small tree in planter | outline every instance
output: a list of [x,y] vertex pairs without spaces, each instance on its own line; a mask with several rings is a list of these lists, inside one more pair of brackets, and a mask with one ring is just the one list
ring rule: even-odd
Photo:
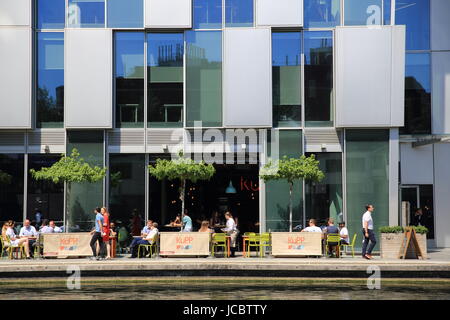
[[314,155],[307,157],[303,155],[299,158],[289,158],[285,155],[282,159],[275,162],[269,161],[270,162],[260,169],[259,177],[265,182],[273,180],[287,180],[289,187],[289,231],[292,232],[292,198],[294,183],[294,181],[302,179],[308,182],[319,182],[325,177],[324,173],[319,168],[319,161],[315,159]]
[[209,180],[215,173],[215,169],[213,165],[204,163],[203,161],[198,163],[191,159],[183,157],[183,151],[178,152],[178,159],[173,160],[157,159],[155,166],[149,165],[149,173],[157,179],[162,180],[166,179],[171,180],[180,180],[180,187],[179,191],[182,204],[182,213],[184,213],[185,205],[185,195],[186,181],[190,181],[194,183],[201,180]]
[[[401,247],[404,240],[404,228],[400,226],[384,226],[379,228],[381,235],[381,258],[388,259],[398,259],[399,252]],[[428,232],[428,228],[421,226],[412,226],[416,233],[416,238],[418,242],[425,259],[427,255],[427,242],[426,235]],[[407,256],[413,253],[408,251]]]
[[[44,167],[37,171],[33,169],[30,169],[30,173],[35,180],[48,180],[57,183],[63,182],[67,183],[66,216],[69,216],[69,199],[71,191],[71,183],[94,183],[100,181],[105,177],[107,169],[96,166],[92,166],[81,157],[77,149],[73,149],[70,156],[62,155],[61,159],[55,163],[50,167]],[[67,233],[67,225],[65,229]]]

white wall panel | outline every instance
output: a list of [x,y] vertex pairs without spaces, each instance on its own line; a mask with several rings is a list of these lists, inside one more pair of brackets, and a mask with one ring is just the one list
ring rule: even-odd
[[112,84],[113,80],[112,69],[112,31],[103,29],[66,29],[65,37],[65,123],[67,128],[112,128]]
[[303,26],[303,0],[256,0],[256,21],[258,26]]
[[145,26],[148,28],[191,28],[192,24],[192,0],[145,0]]
[[223,76],[224,82],[223,87],[224,125],[230,127],[270,127],[272,124],[272,87],[271,64],[271,33],[269,28],[252,29],[236,28],[231,29],[226,29],[224,33],[224,55]]
[[450,52],[433,52],[432,55],[432,128],[433,134],[450,134]]
[[433,146],[431,145],[424,146],[413,148],[412,147],[411,143],[402,143],[400,146],[401,168],[401,183],[404,185],[411,184],[409,185],[422,184],[433,184]]
[[404,101],[403,97],[404,85],[404,57],[405,53],[404,46],[405,37],[404,26],[386,26],[379,28],[357,27],[336,27],[336,34],[335,48],[336,56],[336,123],[337,127],[394,127],[403,126],[404,110]]
[[23,27],[0,27],[0,124],[0,128],[32,128],[32,96],[31,83],[32,71],[31,28]]
[[450,0],[430,0],[431,12],[431,17],[430,21],[431,25],[431,50],[450,50],[450,38],[449,34],[450,26],[450,21],[449,17],[450,9]]
[[435,183],[434,187],[435,197],[434,207],[435,230],[435,239],[437,247],[450,247],[450,235],[448,228],[450,225],[450,213],[449,215],[450,201],[449,191],[450,189],[450,168],[449,164],[450,154],[450,143],[440,143],[434,145],[434,151]]
[[31,0],[0,0],[0,26],[31,26]]

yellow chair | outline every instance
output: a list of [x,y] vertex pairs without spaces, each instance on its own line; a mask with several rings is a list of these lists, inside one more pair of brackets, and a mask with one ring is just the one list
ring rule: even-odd
[[16,248],[17,250],[16,252],[21,254],[21,259],[25,259],[26,255],[25,250],[25,243],[20,244],[16,245],[12,245],[11,242],[10,237],[8,236],[6,236],[7,239],[6,244],[8,252],[9,259],[13,259],[13,253]]
[[350,247],[352,252],[352,255],[353,259],[355,255],[354,252],[354,247],[356,242],[357,234],[355,233],[350,244],[341,244],[340,246],[345,250],[343,250],[346,254],[347,252],[347,248]]
[[34,244],[34,258],[39,257],[40,259],[41,255],[41,251],[43,251],[43,248],[42,237],[40,233],[37,238],[35,243]]
[[262,233],[260,237],[260,254],[262,258],[265,254],[265,248],[271,247],[271,238],[270,233]]
[[250,235],[254,235],[257,233],[251,232],[245,232],[243,236],[244,238],[245,236],[243,243],[245,251],[244,249],[244,251],[247,252],[248,250],[248,238]]
[[7,255],[8,253],[8,245],[7,245],[5,240],[4,242],[3,236],[0,235],[1,245],[0,259],[1,257],[2,259],[6,250]]
[[[140,253],[142,248],[145,253],[145,249],[149,249],[149,258],[151,258],[155,252],[156,255],[157,251],[158,235],[155,235],[155,236],[152,243],[147,245],[145,244],[140,244],[138,247],[138,258],[140,258]],[[144,256],[145,258],[145,255]]]
[[336,247],[336,253],[337,257],[340,257],[339,248],[340,250],[340,244],[339,246],[340,240],[340,235],[338,234],[327,234],[326,239],[326,245],[325,254],[327,255],[329,251],[330,244],[334,244],[330,246],[332,246]]
[[248,242],[248,247],[247,256],[250,257],[250,250],[252,247],[257,248],[259,249],[260,253],[260,257],[262,257],[261,242],[261,236],[258,234],[252,234],[254,235],[249,235]]
[[214,251],[219,247],[223,247],[224,249],[224,256],[227,257],[228,257],[228,245],[226,235],[225,233],[214,233],[212,237],[212,244],[211,253],[214,258],[216,252]]

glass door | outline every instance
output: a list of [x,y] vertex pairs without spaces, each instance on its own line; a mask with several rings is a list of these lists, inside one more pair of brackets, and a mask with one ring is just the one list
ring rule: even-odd
[[420,208],[420,197],[419,186],[401,186],[401,207],[400,214],[401,212],[400,221],[402,226],[407,226],[411,224],[412,218],[414,213],[417,208]]

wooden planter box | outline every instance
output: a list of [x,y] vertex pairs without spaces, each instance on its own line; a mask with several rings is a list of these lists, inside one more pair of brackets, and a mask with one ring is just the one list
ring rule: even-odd
[[[398,259],[398,258],[404,237],[404,233],[381,233],[381,258],[384,259]],[[426,234],[416,234],[417,240],[419,244],[421,250],[424,256],[424,259],[427,259],[427,243]],[[415,258],[410,244],[408,249],[406,258]]]

